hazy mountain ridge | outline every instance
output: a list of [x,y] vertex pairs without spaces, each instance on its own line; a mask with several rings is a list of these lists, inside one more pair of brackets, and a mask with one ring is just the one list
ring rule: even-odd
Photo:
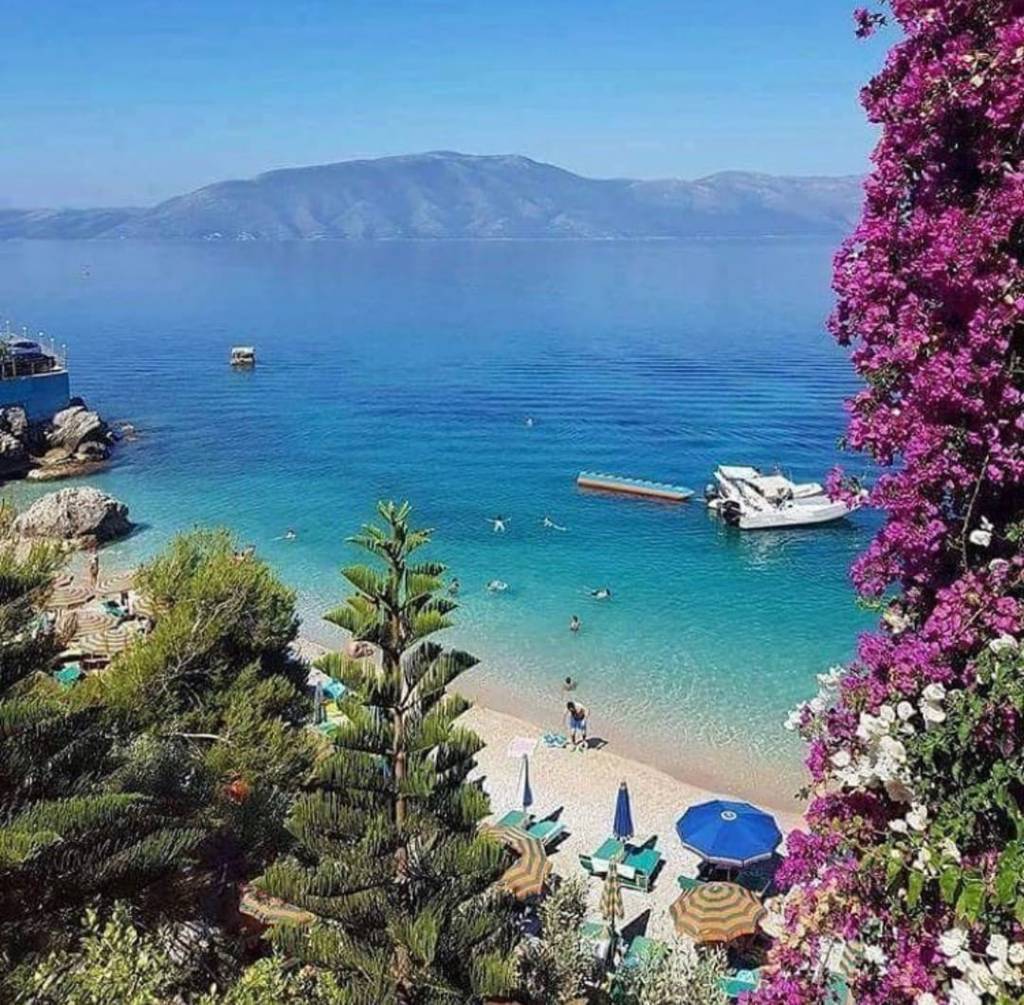
[[551,238],[582,239],[836,235],[851,229],[859,214],[863,194],[859,177],[785,177],[729,171],[694,180],[587,179],[555,166],[512,155],[473,156],[448,151],[271,171],[251,179],[219,182],[144,209],[50,210],[0,210],[0,238],[109,238],[265,240],[474,238],[479,239]]

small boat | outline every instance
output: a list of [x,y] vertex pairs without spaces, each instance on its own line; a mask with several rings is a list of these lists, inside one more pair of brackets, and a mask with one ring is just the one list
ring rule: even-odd
[[647,498],[676,502],[686,501],[694,495],[693,491],[682,486],[640,479],[595,472],[580,472],[577,478],[577,486],[581,488],[630,495]]
[[797,484],[780,474],[764,474],[756,468],[747,466],[719,466],[714,473],[715,482],[706,486],[705,497],[709,508],[719,514],[728,524],[744,529],[763,529],[820,524],[842,519],[858,507],[842,501],[832,500],[818,482]]
[[255,365],[256,359],[255,347],[251,346],[233,346],[231,350],[230,363],[231,367],[251,367]]

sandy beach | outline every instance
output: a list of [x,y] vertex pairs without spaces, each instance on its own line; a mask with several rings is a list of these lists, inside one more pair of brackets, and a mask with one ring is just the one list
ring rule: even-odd
[[[680,892],[675,879],[681,873],[694,875],[699,859],[681,846],[675,832],[675,822],[688,806],[716,797],[735,797],[735,793],[714,791],[670,776],[657,768],[620,754],[612,744],[582,752],[547,747],[540,741],[546,730],[524,719],[477,704],[460,720],[485,741],[474,777],[480,779],[491,800],[495,818],[516,807],[521,755],[509,751],[514,741],[530,742],[530,781],[535,803],[531,810],[539,820],[554,816],[566,824],[568,835],[550,855],[554,872],[562,876],[583,874],[578,861],[579,854],[593,852],[609,836],[619,783],[625,780],[629,786],[637,844],[653,835],[665,861],[649,893],[624,891],[625,918],[623,925],[632,934],[644,933],[656,937],[670,937],[673,932],[667,909]],[[784,834],[801,826],[800,813],[761,803],[774,814]],[[326,651],[324,646],[303,637],[295,646],[304,659],[312,659]],[[597,913],[601,883],[593,879],[588,885],[592,910]]]

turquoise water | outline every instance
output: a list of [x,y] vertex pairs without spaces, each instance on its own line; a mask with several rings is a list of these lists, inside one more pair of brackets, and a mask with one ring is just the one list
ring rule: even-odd
[[[177,530],[196,524],[228,524],[260,550],[298,591],[310,631],[317,635],[317,615],[343,594],[337,568],[353,557],[343,541],[385,496],[410,498],[463,588],[456,637],[485,660],[470,687],[503,709],[556,723],[561,676],[576,675],[596,733],[622,751],[639,753],[682,775],[738,791],[791,792],[799,784],[799,750],[779,726],[788,708],[814,690],[814,674],[850,654],[867,617],[855,608],[845,569],[870,535],[868,514],[828,528],[743,534],[716,523],[699,503],[675,506],[582,494],[573,484],[579,469],[603,470],[703,487],[716,463],[782,464],[795,478],[819,478],[834,461],[843,424],[842,399],[855,386],[848,363],[824,332],[831,247],[820,241],[731,242],[283,244],[0,243],[0,311],[69,344],[73,389],[111,419],[129,419],[142,433],[94,483],[126,500],[143,530],[115,552],[119,562],[153,553]],[[231,372],[225,361],[232,343],[255,343],[260,363],[252,373]],[[509,517],[507,534],[494,534],[486,519],[497,512]],[[508,593],[490,596],[483,587],[494,577],[511,584]],[[612,601],[592,601],[585,588],[610,586]],[[574,612],[584,623],[577,638],[566,627]],[[542,529],[545,514],[569,530]],[[293,543],[278,539],[289,526],[299,534]]]

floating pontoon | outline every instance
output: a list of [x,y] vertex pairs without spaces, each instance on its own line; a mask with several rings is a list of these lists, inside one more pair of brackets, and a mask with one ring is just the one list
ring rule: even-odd
[[581,472],[577,478],[577,486],[581,488],[675,502],[685,502],[693,496],[693,491],[685,487],[666,483],[595,472]]

